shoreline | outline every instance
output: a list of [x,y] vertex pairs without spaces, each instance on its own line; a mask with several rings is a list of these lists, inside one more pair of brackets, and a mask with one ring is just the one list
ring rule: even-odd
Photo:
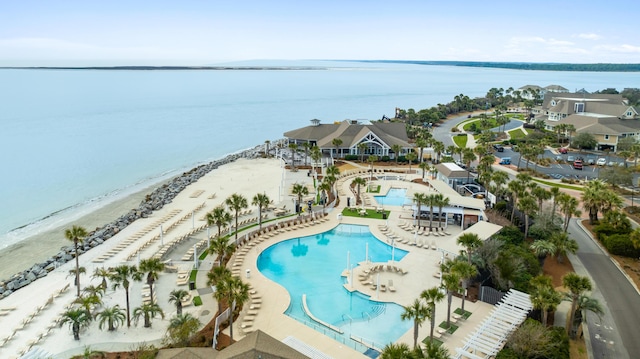
[[48,272],[71,259],[69,253],[72,243],[65,238],[64,233],[71,224],[86,227],[88,234],[83,247],[88,250],[102,243],[138,219],[143,218],[170,203],[172,199],[190,184],[222,165],[233,162],[240,158],[258,158],[262,145],[258,145],[229,154],[218,159],[197,165],[159,182],[152,183],[141,189],[83,215],[76,219],[47,230],[0,249],[0,263],[4,263],[0,270],[0,299],[7,297],[16,290],[46,276]]

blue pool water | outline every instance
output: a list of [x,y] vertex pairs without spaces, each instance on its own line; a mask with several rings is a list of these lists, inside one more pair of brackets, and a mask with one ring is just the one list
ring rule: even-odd
[[388,205],[393,206],[401,206],[405,204],[409,204],[412,202],[406,196],[407,190],[402,188],[390,188],[386,195],[382,196],[374,196],[375,200],[382,206]]
[[[259,255],[257,265],[259,270],[267,277],[285,287],[291,297],[291,303],[285,314],[344,343],[356,347],[355,342],[350,340],[351,335],[373,343],[377,348],[382,348],[387,344],[394,341],[411,328],[411,322],[399,319],[404,308],[396,304],[377,302],[358,292],[349,292],[343,286],[347,279],[340,274],[346,269],[348,255],[350,264],[356,266],[365,259],[365,254],[368,242],[368,255],[372,262],[387,262],[393,258],[400,261],[408,252],[390,246],[374,238],[366,226],[342,224],[330,231],[312,236],[291,239],[270,246]],[[318,324],[306,315],[302,307],[302,294],[306,294],[309,310],[315,317],[345,331],[342,335]]]

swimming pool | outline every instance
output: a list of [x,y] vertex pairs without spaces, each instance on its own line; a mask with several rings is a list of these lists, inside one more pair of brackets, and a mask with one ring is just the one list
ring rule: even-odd
[[407,189],[401,188],[390,188],[386,195],[382,196],[374,196],[375,200],[381,205],[401,206],[405,204],[411,204],[411,200],[406,197]]
[[[341,275],[347,266],[347,256],[351,265],[356,266],[358,262],[364,261],[366,251],[372,262],[386,262],[391,260],[393,255],[395,260],[401,260],[408,252],[390,246],[376,239],[370,232],[367,226],[341,224],[332,230],[316,235],[292,239],[275,244],[264,250],[258,257],[257,267],[266,277],[284,286],[291,296],[291,303],[285,314],[315,329],[357,349],[363,348],[350,339],[352,335],[374,344],[376,348],[382,348],[387,344],[396,340],[412,327],[411,321],[401,321],[402,306],[396,304],[378,302],[359,292],[349,292],[343,286],[347,281]],[[345,333],[339,333],[324,327],[311,319],[303,310],[302,295],[306,294],[309,311],[317,318],[338,328]]]

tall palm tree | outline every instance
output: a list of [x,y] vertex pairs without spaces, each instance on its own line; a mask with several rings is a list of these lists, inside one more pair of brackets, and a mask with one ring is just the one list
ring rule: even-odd
[[170,292],[168,302],[170,303],[174,303],[176,306],[176,312],[179,317],[182,313],[182,302],[189,294],[189,292],[183,289],[177,289]]
[[324,192],[326,198],[325,199],[323,202],[323,214],[324,214],[326,207],[326,206],[328,199],[328,194],[331,190],[331,186],[330,183],[323,180],[318,186],[317,189],[320,192]]
[[[339,147],[341,146],[343,142],[342,139],[336,137],[332,139],[332,144],[336,149],[336,157],[339,158],[338,151],[339,151]],[[333,156],[332,157],[333,159]]]
[[590,279],[579,275],[575,273],[571,272],[562,277],[563,286],[569,290],[568,296],[566,297],[572,301],[569,319],[569,331],[568,333],[573,340],[576,336],[577,326],[575,323],[575,316],[578,306],[580,296],[585,292],[592,290],[592,285]]
[[324,180],[327,180],[330,185],[331,185],[334,196],[335,194],[336,196],[337,192],[334,186],[340,173],[340,171],[338,167],[333,165],[326,167]]
[[433,149],[437,156],[436,158],[437,158],[436,162],[439,163],[440,163],[441,156],[444,151],[445,151],[445,144],[439,141],[435,141],[433,144]]
[[374,163],[378,161],[378,156],[373,155],[369,155],[368,157],[368,161],[370,165],[370,181],[372,181],[373,174],[374,170]]
[[[551,284],[550,277],[541,275],[531,280],[530,298],[534,308],[541,310],[541,321],[544,326],[548,326],[547,324],[548,312],[555,310],[562,300],[562,295],[554,289]],[[540,281],[535,279],[541,277],[545,277],[549,279],[548,281],[544,280]]]
[[303,147],[305,155],[304,164],[306,167],[308,163],[309,151],[312,146],[311,145],[309,142],[303,142],[301,146]]
[[467,255],[468,263],[471,264],[471,257],[475,250],[481,246],[482,246],[483,242],[476,233],[465,233],[460,235],[456,241],[458,245],[465,247]]
[[558,197],[558,201],[560,208],[561,212],[563,215],[563,229],[565,233],[568,231],[568,226],[573,215],[574,216],[580,216],[581,212],[578,208],[578,200],[572,196],[566,193],[561,193]]
[[215,207],[212,211],[206,214],[207,225],[210,226],[215,224],[218,230],[218,234],[217,237],[220,238],[221,236],[222,228],[231,223],[233,219],[232,215],[227,211],[223,205],[218,205],[220,206]]
[[579,296],[575,315],[576,314],[575,320],[577,323],[575,324],[577,327],[578,323],[582,323],[586,315],[585,311],[586,312],[588,311],[592,312],[600,317],[605,313],[602,306],[597,299],[588,296],[583,294]]
[[508,175],[506,172],[500,171],[496,171],[491,174],[491,179],[495,185],[495,189],[496,195],[500,196],[503,192],[502,186],[507,183],[509,179]]
[[187,346],[190,338],[197,332],[201,324],[199,320],[188,313],[183,314],[179,314],[176,316],[171,318],[167,330],[168,337],[170,338],[174,345]]
[[357,177],[353,179],[351,183],[352,186],[356,186],[357,190],[357,197],[356,204],[363,202],[361,201],[360,192],[361,186],[366,185],[366,181],[364,178],[360,177]]
[[[209,286],[215,286],[217,287],[219,282],[226,281],[231,278],[232,274],[230,270],[224,266],[214,266],[207,274],[208,279],[207,284]],[[224,299],[224,297],[215,297],[218,304],[218,313],[222,313],[222,302]],[[219,292],[217,289],[214,296]]]
[[456,272],[450,271],[448,273],[443,270],[442,279],[442,287],[446,290],[447,294],[447,328],[450,328],[450,324],[451,308],[453,293],[459,292],[460,284],[460,277]]
[[65,238],[74,243],[76,269],[75,284],[77,288],[77,295],[79,298],[81,289],[80,287],[79,268],[79,260],[78,245],[83,243],[88,234],[85,228],[79,226],[73,225],[72,228],[65,230]]
[[468,174],[467,183],[469,183],[470,179],[470,173],[469,169],[471,165],[471,161],[472,162],[476,159],[476,155],[471,148],[464,148],[462,151],[462,155],[463,161],[466,165]]
[[107,284],[107,279],[111,276],[111,272],[110,270],[103,267],[97,267],[99,268],[95,268],[92,278],[100,278],[102,279],[101,283],[101,287],[106,291],[108,283]]
[[523,195],[526,191],[527,187],[531,180],[531,176],[523,173],[518,173],[516,176],[516,180],[512,181],[508,183],[508,189],[511,195],[512,209],[511,218],[511,222],[513,223],[515,212],[519,197]]
[[365,150],[366,150],[368,146],[366,143],[362,142],[357,145],[358,152],[360,155],[360,162],[364,162],[364,160]]
[[556,248],[552,241],[548,240],[535,240],[528,246],[538,258],[542,267],[544,267],[544,263],[548,255],[556,254]]
[[235,213],[235,238],[237,243],[238,233],[238,222],[239,212],[248,207],[248,202],[246,198],[239,194],[235,193],[228,197],[225,201],[226,205]]
[[429,231],[432,232],[433,230],[432,221],[433,223],[433,214],[434,214],[433,210],[434,206],[436,206],[439,204],[437,203],[438,199],[437,194],[430,194],[425,197],[425,205],[429,206],[430,210],[429,211]]
[[298,145],[295,143],[289,143],[288,147],[291,151],[292,157],[292,170],[294,171],[296,170],[295,159],[295,155],[298,149]]
[[321,160],[322,156],[322,154],[320,148],[316,146],[313,146],[310,150],[310,156],[312,160],[312,164],[313,172],[316,173],[315,167],[317,163]]
[[552,193],[543,187],[537,186],[530,190],[532,196],[534,197],[538,204],[538,208],[537,211],[538,213],[542,213],[542,206],[544,201],[547,200],[551,199]]
[[252,205],[258,206],[258,210],[259,230],[263,229],[262,228],[262,216],[263,210],[267,209],[271,201],[269,197],[264,193],[258,193],[253,197],[252,201]]
[[405,157],[409,163],[409,173],[413,173],[412,172],[411,168],[412,162],[416,160],[417,156],[414,152],[408,152]]
[[141,281],[143,273],[139,272],[135,266],[124,265],[120,265],[112,269],[110,279],[112,283],[113,290],[115,290],[121,285],[125,290],[126,301],[126,305],[127,327],[131,326],[130,308],[129,291],[130,284],[130,280]]
[[579,248],[577,241],[569,237],[566,232],[562,232],[558,233],[553,233],[550,238],[550,240],[553,244],[555,249],[554,254],[556,255],[556,259],[559,263],[563,263],[563,258],[569,253],[575,254]]
[[391,146],[391,149],[394,154],[394,158],[396,166],[398,166],[398,159],[402,148],[399,144],[395,144]]
[[518,209],[524,214],[525,220],[525,227],[524,236],[526,240],[528,236],[529,224],[529,219],[531,216],[536,214],[537,209],[537,205],[535,200],[532,196],[525,192],[525,195],[521,197],[517,204]]
[[74,340],[80,340],[79,333],[80,333],[80,329],[89,326],[92,319],[92,317],[85,309],[81,308],[72,308],[63,313],[61,318],[60,325],[69,324],[73,332]]
[[430,339],[433,340],[434,330],[435,326],[435,322],[436,304],[444,299],[444,295],[437,286],[421,291],[420,298],[426,302],[427,306],[432,314],[430,318]]
[[418,165],[422,172],[422,179],[424,182],[426,172],[428,172],[429,171],[431,166],[426,162],[422,162]]
[[243,306],[245,302],[249,299],[249,285],[243,282],[240,278],[234,277],[230,277],[218,283],[217,290],[221,292],[220,296],[225,296],[227,304],[231,307],[231,313],[229,318],[230,322],[230,337],[232,343],[233,341],[233,317],[237,306],[238,308]]
[[292,193],[293,194],[297,196],[297,207],[298,205],[297,211],[298,215],[300,215],[303,208],[303,197],[308,195],[309,193],[308,189],[305,185],[298,183],[293,184]]
[[235,250],[236,247],[234,243],[229,243],[226,237],[216,237],[211,243],[208,249],[209,253],[216,255],[216,260],[222,266],[226,265],[227,262]]
[[99,320],[99,328],[101,331],[106,323],[108,327],[108,331],[115,331],[117,327],[125,323],[126,317],[124,311],[120,309],[118,305],[111,307],[107,307],[102,310],[97,316]]
[[417,223],[418,227],[420,227],[421,213],[421,207],[426,201],[427,197],[425,193],[415,192],[413,198],[413,202],[415,202],[417,207],[417,215],[416,213]]
[[549,189],[550,197],[551,198],[553,202],[551,214],[551,223],[554,223],[554,220],[558,203],[558,199],[561,193],[560,188],[554,186]]
[[464,312],[465,308],[465,300],[469,283],[472,279],[478,275],[478,271],[475,265],[469,263],[461,260],[455,260],[451,267],[451,271],[457,275],[461,279],[462,289],[462,295],[461,308]]
[[159,273],[164,270],[165,265],[160,259],[156,258],[148,258],[150,259],[145,259],[140,262],[139,271],[146,274],[146,282],[149,286],[150,292],[150,304],[154,305],[154,293],[153,286],[155,282],[159,277]]
[[418,332],[419,328],[426,319],[430,318],[433,314],[429,308],[424,306],[420,300],[421,299],[415,299],[413,303],[409,306],[405,306],[403,311],[401,314],[401,320],[413,320],[414,328],[413,338],[414,340],[414,348],[418,348],[417,347]]
[[160,317],[164,319],[164,313],[158,304],[152,303],[148,304],[143,304],[139,307],[135,308],[133,312],[134,321],[136,325],[139,321],[142,317],[144,321],[144,328],[151,328],[152,319],[159,315]]
[[438,345],[434,341],[429,341],[425,343],[425,347],[422,351],[422,356],[418,356],[421,358],[434,359],[451,359],[448,349],[443,345]]
[[438,220],[439,218],[438,225],[439,230],[442,226],[442,213],[443,207],[445,207],[449,206],[450,202],[450,201],[449,197],[445,197],[443,194],[440,193],[436,194],[436,203],[438,207]]

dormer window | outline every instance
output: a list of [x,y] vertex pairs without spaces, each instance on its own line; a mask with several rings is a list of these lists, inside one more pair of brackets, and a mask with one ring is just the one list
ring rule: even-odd
[[628,117],[632,117],[633,115],[632,111],[628,110],[630,111],[627,111],[626,116]]
[[557,104],[555,100],[552,100],[551,102],[551,106],[556,106],[556,104]]

